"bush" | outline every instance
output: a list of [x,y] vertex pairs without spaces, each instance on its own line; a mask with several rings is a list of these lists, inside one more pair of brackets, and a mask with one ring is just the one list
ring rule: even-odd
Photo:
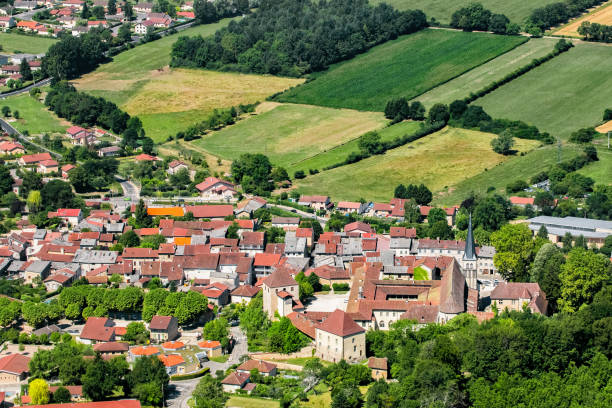
[[575,143],[590,143],[598,132],[592,127],[588,128],[583,128],[576,131],[572,133],[569,140]]
[[345,283],[335,283],[331,285],[333,286],[332,287],[335,292],[338,291],[347,291],[350,289],[349,284]]
[[322,284],[324,285],[321,285],[321,291],[328,292],[331,290],[330,286],[326,284]]
[[530,186],[523,180],[517,180],[505,186],[508,193],[514,193],[522,191],[528,188]]
[[304,179],[306,176],[304,172],[305,171],[299,170],[294,173],[294,178],[297,179]]

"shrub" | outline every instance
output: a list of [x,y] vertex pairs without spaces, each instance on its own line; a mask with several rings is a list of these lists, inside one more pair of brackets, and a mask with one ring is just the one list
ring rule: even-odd
[[350,289],[349,284],[345,283],[336,283],[332,284],[333,291],[347,291]]

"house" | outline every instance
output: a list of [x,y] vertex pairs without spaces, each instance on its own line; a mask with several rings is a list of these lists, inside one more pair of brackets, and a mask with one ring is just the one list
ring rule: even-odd
[[346,313],[340,309],[336,309],[321,323],[315,327],[316,356],[327,361],[336,362],[343,360],[350,362],[357,362],[365,359],[365,329],[360,326]]
[[279,263],[281,258],[281,254],[275,253],[257,253],[254,258],[253,265],[256,276],[260,277],[269,275],[272,271]]
[[240,251],[252,257],[259,253],[263,253],[265,248],[265,236],[264,232],[246,231],[242,233],[239,244]]
[[373,217],[380,217],[384,218],[389,217],[391,216],[393,211],[393,207],[391,204],[381,203],[374,203],[369,209],[367,213],[368,216]]
[[300,222],[300,218],[296,217],[281,217],[275,216],[271,218],[271,226],[274,227],[281,228],[286,231],[295,231],[299,226]]
[[589,247],[594,246],[598,248],[602,247],[606,238],[612,234],[612,221],[606,221],[586,218],[574,217],[563,217],[539,216],[528,220],[530,229],[536,234],[543,225],[547,229],[549,240],[559,246],[563,245],[563,237],[568,233],[576,238],[582,235],[587,241]]
[[49,274],[51,266],[51,262],[47,261],[35,260],[29,264],[26,268],[24,272],[24,283],[29,284],[33,283],[35,279],[39,278],[42,282]]
[[331,287],[334,283],[341,284],[351,284],[351,277],[349,271],[340,266],[322,265],[305,271],[305,275],[308,276],[313,273],[319,277],[319,281],[321,285],[327,285]]
[[529,205],[533,207],[535,199],[532,197],[526,197],[512,196],[508,198],[512,205],[521,207],[523,208]]
[[70,126],[66,131],[66,136],[71,139],[75,139],[82,135],[88,136],[90,133],[89,131],[79,126]]
[[223,350],[220,341],[205,340],[198,343],[198,347],[205,351],[209,359],[210,358],[218,357],[223,354]]
[[173,316],[161,316],[155,315],[152,319],[149,325],[149,330],[151,334],[151,340],[156,342],[161,343],[173,340],[178,337],[178,323],[177,319]]
[[95,344],[99,342],[110,342],[115,340],[114,321],[106,317],[89,317],[86,322],[78,338],[79,341],[85,344]]
[[82,9],[84,4],[85,4],[85,1],[81,0],[63,0],[62,5],[65,7],[71,8],[75,8],[80,10]]
[[158,357],[162,362],[166,368],[167,375],[184,374],[185,372],[185,368],[186,362],[183,357],[179,354],[171,354],[167,355],[159,355]]
[[188,167],[184,162],[176,160],[172,160],[168,165],[167,173],[172,175],[177,173],[178,172],[182,169],[184,169],[188,170]]
[[236,371],[240,373],[247,374],[253,369],[257,369],[261,375],[266,376],[273,376],[277,375],[277,366],[274,364],[259,360],[255,360],[251,359],[246,361],[236,368]]
[[368,366],[371,370],[371,374],[374,381],[381,379],[387,380],[388,376],[388,362],[387,358],[382,358],[370,357],[368,360]]
[[306,196],[304,195],[299,198],[298,203],[300,205],[307,206],[317,211],[324,210],[328,210],[332,208],[333,204],[331,201],[329,196],[324,196],[318,195]]
[[151,13],[153,9],[153,3],[145,2],[139,2],[133,6],[134,11],[138,13]]
[[286,231],[285,240],[284,256],[292,258],[306,258],[308,254],[307,242],[307,238],[298,238],[296,235],[296,230]]
[[0,358],[0,384],[17,384],[26,379],[26,378],[29,373],[29,367],[30,357],[20,354],[10,354],[10,355]]
[[52,274],[43,280],[43,282],[46,288],[47,292],[54,292],[58,290],[62,287],[68,286],[74,279],[76,275],[74,272],[66,268],[64,268]]
[[[449,208],[442,208],[446,216],[447,224],[452,227],[455,223],[455,220],[457,212],[457,207],[451,207]],[[420,214],[425,220],[427,223],[427,218],[430,212],[434,207],[423,205],[419,207]]]
[[195,13],[191,11],[180,11],[175,14],[177,14],[177,18],[190,19],[194,19],[195,17]]
[[246,373],[232,372],[226,378],[221,381],[222,387],[224,392],[233,393],[243,388],[249,382],[250,374]]
[[42,174],[48,174],[58,172],[59,168],[58,167],[58,162],[54,160],[46,160],[38,163],[37,173],[38,172]]
[[238,194],[235,189],[235,185],[227,181],[219,179],[215,177],[208,177],[202,182],[195,186],[200,193],[200,196],[207,201],[236,201]]
[[117,146],[107,146],[109,147],[105,147],[98,150],[98,155],[101,157],[113,157],[119,155],[121,151],[121,148]]
[[345,233],[350,234],[369,234],[374,232],[373,228],[368,224],[360,221],[356,221],[345,225],[344,230]]
[[[110,342],[98,343],[93,346],[94,352],[98,352],[103,355],[112,356],[120,355],[128,352],[129,348],[129,344],[125,342],[112,341]],[[115,336],[119,336],[117,331],[118,327],[115,327]]]
[[146,21],[145,21],[135,24],[134,28],[134,32],[137,34],[143,35],[146,34],[147,30],[149,26],[153,26],[152,22]]
[[61,219],[65,223],[69,225],[75,226],[79,224],[83,218],[81,209],[71,209],[61,208],[54,212],[49,212],[48,215],[49,218],[57,217]]
[[11,155],[24,154],[25,152],[25,148],[19,143],[15,142],[3,141],[5,142],[0,142],[0,155]]
[[132,261],[133,269],[140,273],[144,262],[150,262],[154,261],[158,259],[158,251],[150,248],[124,248],[122,255],[122,259],[125,261]]
[[67,164],[61,167],[61,173],[63,178],[68,178],[69,174],[69,170],[70,171],[76,168],[77,167],[71,164]]
[[[83,390],[81,385],[63,385],[63,387],[67,389],[69,391],[71,398],[72,401],[79,401],[83,400]],[[60,386],[49,386],[49,392],[50,394],[54,394]]]
[[546,299],[546,295],[540,288],[538,283],[510,282],[503,282],[494,288],[490,296],[492,304],[497,305],[498,310],[522,311],[525,306],[529,308],[533,313],[537,313],[545,315],[547,314],[548,301]]
[[199,288],[196,290],[208,298],[209,302],[215,305],[219,306],[223,306],[230,303],[229,296],[229,290],[228,286],[218,282]]
[[16,23],[15,24],[15,19],[11,16],[0,16],[0,27],[2,27],[5,31],[10,28],[15,27]]
[[213,220],[215,219],[222,220],[226,217],[233,216],[233,205],[198,205],[196,206],[185,206],[184,212],[186,213],[191,212],[195,218],[207,218]]
[[136,361],[137,358],[143,357],[157,356],[160,354],[160,350],[156,347],[152,346],[137,346],[139,347],[134,347],[129,350],[129,361]]
[[17,28],[27,32],[34,32],[38,31],[38,27],[43,26],[37,22],[33,21],[31,21],[21,20],[17,22]]
[[336,207],[337,210],[344,214],[354,213],[359,214],[363,214],[368,207],[367,203],[352,202],[340,201]]
[[234,211],[235,216],[240,219],[244,218],[248,219],[252,217],[254,212],[260,208],[265,208],[267,204],[266,200],[260,197],[254,197],[252,198],[246,199],[238,203]]
[[18,164],[21,166],[35,165],[42,161],[51,160],[52,160],[52,158],[50,154],[46,152],[44,153],[39,153],[30,155],[26,155],[22,156],[18,159]]
[[263,280],[263,309],[270,319],[275,319],[276,312],[280,317],[284,317],[293,311],[293,299],[298,299],[299,295],[298,284],[290,274],[284,270],[278,269]]
[[108,266],[109,267],[116,264],[118,255],[119,254],[115,251],[97,250],[79,249],[76,252],[72,262],[76,263],[80,265],[82,274],[86,274],[91,271],[104,266]]
[[258,294],[261,289],[250,285],[241,285],[236,288],[230,293],[231,297],[231,303],[248,303]]

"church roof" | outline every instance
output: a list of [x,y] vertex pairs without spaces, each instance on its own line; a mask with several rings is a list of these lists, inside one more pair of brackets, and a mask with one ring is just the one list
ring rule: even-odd
[[468,260],[473,261],[477,259],[476,254],[475,245],[473,235],[472,222],[471,213],[469,219],[468,230],[463,258],[463,260]]

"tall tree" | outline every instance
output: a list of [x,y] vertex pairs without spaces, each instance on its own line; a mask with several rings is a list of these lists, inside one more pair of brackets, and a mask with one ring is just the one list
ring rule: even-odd
[[550,243],[546,243],[540,249],[535,256],[533,264],[530,270],[530,281],[538,283],[544,292],[549,303],[549,309],[553,314],[557,309],[557,301],[561,293],[561,281],[559,277],[562,265],[565,263],[565,258],[562,252],[554,245]]
[[107,11],[109,15],[115,15],[117,12],[116,4],[116,0],[108,0],[107,7]]
[[31,400],[31,404],[36,404],[43,405],[48,403],[50,399],[49,392],[49,387],[47,383],[44,379],[35,379],[30,383],[28,392]]
[[20,66],[20,74],[22,75],[23,79],[27,81],[32,80],[33,76],[30,65],[29,64],[25,58],[24,57],[21,61]]
[[560,278],[561,280],[561,296],[558,303],[561,311],[572,312],[577,311],[580,306],[591,302],[594,296],[610,278],[612,271],[609,259],[600,254],[581,248],[574,248],[568,254],[566,263],[561,268]]
[[528,279],[528,268],[533,258],[534,244],[531,231],[526,224],[509,224],[502,226],[500,230],[496,231],[491,234],[491,242],[497,251],[494,257],[494,263],[500,273],[505,279],[515,281],[524,281]]
[[227,395],[224,391],[219,381],[213,378],[210,374],[206,374],[199,382],[192,394],[193,396],[196,408],[223,408],[229,397]]

